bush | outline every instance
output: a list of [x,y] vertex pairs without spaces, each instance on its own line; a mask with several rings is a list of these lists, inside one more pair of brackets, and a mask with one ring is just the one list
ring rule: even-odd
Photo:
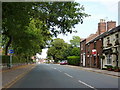
[[110,71],[113,70],[113,66],[111,65],[104,65],[108,68],[106,69]]
[[[30,62],[32,63],[34,61],[31,59],[27,60],[26,58],[20,57],[13,55],[12,58],[12,64],[27,63]],[[10,56],[6,55],[2,55],[2,59],[1,60],[3,61],[1,61],[3,65],[6,65],[8,63],[9,65],[10,61]]]
[[80,57],[78,56],[69,56],[68,58],[67,56],[68,62],[68,64],[72,65],[76,65],[76,66],[80,65]]
[[12,56],[12,62],[13,64],[20,63],[20,61],[18,57],[16,56]]
[[114,66],[113,69],[115,70],[116,69],[120,69],[118,66]]
[[111,65],[104,65],[108,68],[113,68],[113,66]]

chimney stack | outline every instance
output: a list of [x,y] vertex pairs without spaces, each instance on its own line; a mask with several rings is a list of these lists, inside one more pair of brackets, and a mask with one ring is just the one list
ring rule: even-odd
[[116,22],[114,21],[108,21],[107,24],[107,31],[111,29],[116,27]]
[[104,19],[100,19],[100,22],[98,24],[98,35],[102,34],[102,33],[106,32],[106,23]]

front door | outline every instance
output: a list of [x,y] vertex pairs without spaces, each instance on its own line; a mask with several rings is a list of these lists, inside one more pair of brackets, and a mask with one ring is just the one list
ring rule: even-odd
[[83,66],[85,66],[85,55],[83,55]]

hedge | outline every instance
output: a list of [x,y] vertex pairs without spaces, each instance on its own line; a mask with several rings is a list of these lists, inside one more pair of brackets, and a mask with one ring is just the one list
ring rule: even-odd
[[76,65],[76,66],[80,65],[80,56],[69,56],[68,58],[67,56],[68,62],[68,64],[71,65]]
[[[26,63],[26,59],[24,58],[19,58],[16,56],[12,56],[12,62],[13,64],[18,63]],[[3,64],[8,63],[10,63],[10,56],[6,55],[2,55],[2,62]],[[31,61],[30,59],[29,61]]]
[[10,56],[6,55],[2,55],[2,63],[9,63],[10,61]]

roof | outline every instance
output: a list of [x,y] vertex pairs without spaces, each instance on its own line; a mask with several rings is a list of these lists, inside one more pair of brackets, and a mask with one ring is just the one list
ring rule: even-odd
[[86,40],[87,39],[83,39],[79,42],[82,42]]
[[120,32],[120,25],[112,29],[101,34],[88,42],[86,44],[93,42],[99,39],[101,39],[107,36],[116,32]]

